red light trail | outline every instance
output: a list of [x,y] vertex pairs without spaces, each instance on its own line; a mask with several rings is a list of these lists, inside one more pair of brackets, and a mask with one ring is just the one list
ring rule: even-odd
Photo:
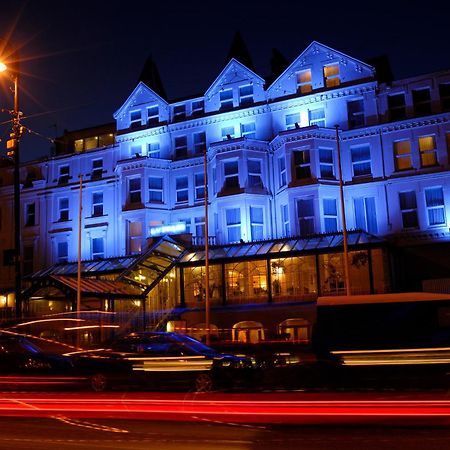
[[[378,400],[359,394],[333,394],[327,396],[338,399],[325,399],[324,394],[311,397],[307,394],[191,394],[187,395],[179,394],[128,393],[96,394],[76,393],[65,394],[3,393],[0,398],[0,416],[56,417],[61,416],[73,418],[121,418],[147,420],[163,420],[192,421],[207,420],[240,423],[327,424],[353,423],[425,424],[450,424],[450,399],[426,399],[401,400],[395,398]],[[298,400],[302,396],[309,399]],[[357,396],[362,399],[353,399]]]

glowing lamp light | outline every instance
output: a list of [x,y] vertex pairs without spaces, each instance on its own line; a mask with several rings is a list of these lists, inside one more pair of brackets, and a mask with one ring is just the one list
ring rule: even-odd
[[7,66],[2,62],[0,60],[0,72],[3,72],[7,70]]

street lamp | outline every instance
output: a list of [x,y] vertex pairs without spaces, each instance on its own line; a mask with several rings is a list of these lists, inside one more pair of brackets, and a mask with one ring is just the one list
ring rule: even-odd
[[[17,72],[13,72],[10,76],[13,82],[13,88],[14,100],[13,109],[10,113],[12,117],[12,131],[10,138],[7,142],[7,156],[13,160],[14,168],[14,254],[15,276],[14,290],[15,294],[16,318],[21,318],[22,314],[21,283],[21,234],[20,211],[20,166],[19,143],[20,137],[22,133],[22,127],[20,123],[21,112],[19,110],[19,103],[18,92],[19,78]],[[0,72],[8,72],[8,68],[5,63],[0,61]]]

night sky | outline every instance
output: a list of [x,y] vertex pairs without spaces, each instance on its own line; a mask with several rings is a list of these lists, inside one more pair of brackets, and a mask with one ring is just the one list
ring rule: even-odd
[[[136,84],[147,57],[151,54],[157,65],[169,100],[203,93],[218,75],[226,63],[226,57],[235,31],[240,31],[252,56],[256,72],[265,78],[270,73],[271,48],[277,48],[289,62],[293,61],[310,42],[315,40],[362,60],[385,54],[389,57],[395,77],[400,78],[450,68],[450,49],[448,33],[448,17],[443,10],[446,1],[394,0],[373,2],[317,1],[311,2],[276,0],[206,1],[184,0],[161,1],[37,0],[0,0],[0,51],[6,42],[20,47],[20,108],[28,118],[22,122],[43,137],[27,134],[21,140],[22,161],[48,156],[52,143],[46,139],[61,135],[64,129],[73,130],[110,122],[113,114],[127,98]],[[7,114],[3,111],[0,116],[0,148],[3,155],[8,134]],[[11,107],[12,94],[6,90],[5,77],[1,75],[0,108]]]

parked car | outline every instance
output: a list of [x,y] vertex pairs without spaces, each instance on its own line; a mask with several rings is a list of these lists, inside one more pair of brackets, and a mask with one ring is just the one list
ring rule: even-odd
[[106,348],[69,354],[75,367],[79,370],[92,373],[91,382],[92,388],[97,391],[101,391],[111,387],[123,385],[157,389],[180,387],[181,388],[191,388],[197,391],[209,391],[216,388],[229,388],[251,385],[255,372],[253,363],[250,358],[242,357],[221,353],[188,336],[175,333],[159,332],[143,332],[129,334],[114,341]]
[[35,389],[41,387],[59,386],[76,383],[86,382],[86,376],[80,376],[76,373],[72,362],[70,358],[60,355],[54,355],[45,353],[36,345],[26,338],[20,335],[12,333],[0,333],[0,387],[3,388]]

